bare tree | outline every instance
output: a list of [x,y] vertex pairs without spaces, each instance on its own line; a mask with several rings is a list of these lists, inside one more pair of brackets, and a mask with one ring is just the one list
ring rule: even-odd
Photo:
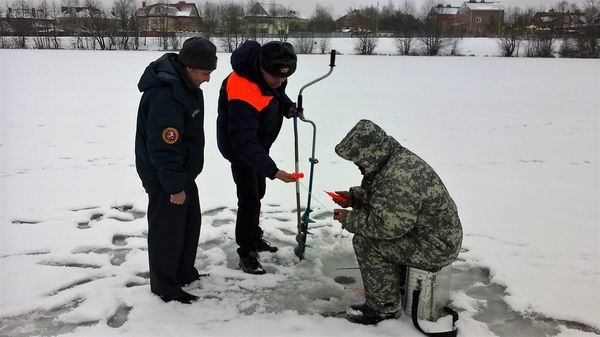
[[562,13],[569,11],[570,5],[568,1],[564,0],[561,1],[560,1],[554,6],[554,10],[557,12]]
[[[105,12],[104,12],[100,3],[98,0],[85,0],[85,5],[86,9],[84,13],[84,19],[80,21],[83,31],[91,36],[94,42],[96,42],[101,50],[109,49],[110,45],[109,37],[110,31],[109,22]],[[92,45],[95,50],[95,43]]]
[[159,46],[164,50],[169,50],[169,13],[168,0],[160,0],[161,6],[158,6],[157,11],[157,16],[156,20],[158,21],[157,29],[158,33]]
[[[549,21],[543,29],[535,28],[529,30],[526,46],[526,57],[544,57],[549,58],[554,57],[554,49],[557,35],[562,29],[562,20],[557,20]],[[532,19],[535,15],[531,15]]]
[[502,56],[507,57],[511,57],[515,55],[515,50],[518,56],[518,49],[521,42],[518,36],[506,32],[504,36],[498,39],[498,45],[500,49]]
[[359,26],[365,31],[370,31],[375,33],[375,36],[378,32],[378,27],[379,11],[376,6],[365,6],[360,11],[361,15],[366,19],[365,24]]
[[51,48],[53,49],[57,49],[61,48],[60,43],[58,39],[58,37],[60,33],[57,24],[57,19],[61,14],[60,6],[55,2],[53,1],[50,9],[50,13],[49,17],[52,21],[50,36],[51,42]]
[[399,7],[400,12],[404,13],[405,14],[413,15],[414,16],[416,12],[416,7],[415,3],[411,0],[403,0]]
[[113,4],[112,11],[115,21],[111,26],[113,27],[111,36],[113,36],[114,42],[118,49],[124,49],[126,50],[131,49],[130,38],[137,34],[132,30],[133,26],[131,21],[135,16],[135,4],[134,0],[115,0]]
[[303,33],[299,37],[295,39],[294,46],[295,51],[299,54],[312,54],[314,49],[315,43],[316,43],[312,33]]
[[15,48],[27,48],[26,36],[30,34],[32,30],[32,20],[29,18],[31,9],[31,5],[28,1],[24,0],[17,0],[13,2],[13,7],[11,8],[9,7],[8,19],[11,26],[14,30],[13,44]]
[[600,4],[600,0],[589,0],[584,9],[584,12],[586,25],[578,30],[578,34],[574,37],[566,38],[563,41],[559,51],[560,57],[593,58],[600,58],[600,26],[596,23],[594,21],[600,13],[598,6]]
[[354,49],[359,55],[372,55],[377,45],[378,40],[372,32],[362,31],[364,32],[359,32],[354,34],[355,38],[355,42]]
[[37,24],[36,19],[46,19],[49,6],[46,0],[42,0],[37,9],[32,9],[31,17],[32,21],[32,36],[33,44],[34,48],[39,49],[48,49],[49,45],[46,40],[46,33],[42,24]]
[[46,0],[42,0],[37,9],[31,9],[32,23],[32,32],[34,48],[39,49],[57,49],[59,46],[55,24],[56,12],[56,6],[55,4],[51,7]]
[[[8,48],[9,45],[5,39],[5,34],[9,33],[8,32],[8,23],[5,21],[0,19],[0,47],[1,49]],[[4,8],[0,7],[0,18],[7,18],[7,16]]]
[[429,56],[434,56],[439,54],[445,47],[449,45],[446,39],[439,36],[423,36],[420,40],[423,45],[422,50],[423,54]]
[[320,33],[331,32],[335,31],[335,22],[331,14],[330,15],[331,10],[325,7],[320,4],[317,4],[314,11],[312,15],[309,19],[308,26],[308,30],[312,32],[316,32]]
[[437,19],[430,16],[431,17],[426,18],[423,24],[422,29],[422,36],[420,40],[422,44],[422,51],[424,55],[433,56],[437,55],[445,48],[450,45],[453,45],[454,41],[444,36],[438,21]]
[[549,58],[554,57],[554,49],[555,39],[550,34],[546,33],[538,33],[529,37],[526,47],[528,57],[545,57]]
[[400,25],[400,29],[399,36],[396,40],[396,47],[401,55],[409,55],[412,47],[413,42],[419,30],[419,20],[410,14],[401,13],[399,21]]
[[244,10],[242,6],[234,3],[230,3],[223,5],[220,9],[220,29],[224,37],[224,38],[221,42],[226,51],[233,52],[240,45],[247,40],[245,23],[243,19],[244,15]]
[[377,28],[377,22],[378,9],[372,5],[367,7],[364,7],[359,10],[353,11],[353,23],[356,28],[352,35],[354,38],[354,49],[357,54],[362,55],[371,55],[373,54],[378,42],[377,36],[375,32]]
[[399,11],[395,7],[391,0],[389,0],[388,4],[384,5],[381,9],[378,14],[377,23],[377,28],[379,32],[386,32],[397,33],[398,29],[398,22],[397,22]]
[[507,57],[512,57],[517,50],[517,57],[518,55],[518,50],[521,42],[519,34],[518,25],[518,21],[521,14],[520,11],[521,11],[519,7],[513,7],[508,9],[505,13],[504,22],[503,36],[498,39],[498,43],[502,56]]
[[130,28],[132,32],[134,32],[133,40],[131,45],[134,50],[138,50],[139,49],[140,41],[140,24],[138,19],[136,15],[134,14],[133,14],[130,19]]
[[219,19],[219,10],[218,5],[207,1],[204,6],[202,13],[202,17],[204,25],[204,34],[207,38],[216,35],[218,31]]
[[330,39],[328,38],[322,38],[319,40],[318,47],[319,51],[322,55],[323,54],[327,53],[330,48]]
[[415,16],[416,11],[414,2],[408,0],[404,0],[399,9],[396,13],[396,17],[394,30],[398,35],[395,42],[397,50],[402,55],[409,55],[410,53],[413,41],[418,32],[420,24],[419,20]]

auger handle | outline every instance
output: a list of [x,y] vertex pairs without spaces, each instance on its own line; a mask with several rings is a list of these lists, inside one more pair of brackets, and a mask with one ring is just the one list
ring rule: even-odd
[[334,66],[335,68],[335,60],[336,54],[336,50],[332,49],[334,50],[331,50],[330,57],[330,64],[329,66],[333,68]]
[[335,59],[336,51],[332,50],[330,55],[330,63],[329,67],[330,67],[329,71],[324,75],[302,86],[299,92],[299,96],[298,100],[299,102],[298,107],[302,108],[302,97],[301,97],[304,90],[306,88],[322,80],[327,77],[332,73],[333,69],[334,66],[335,68]]

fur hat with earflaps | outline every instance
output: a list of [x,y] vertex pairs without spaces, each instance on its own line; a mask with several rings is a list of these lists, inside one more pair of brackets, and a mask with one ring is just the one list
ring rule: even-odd
[[286,42],[273,41],[267,43],[262,46],[259,56],[259,63],[262,69],[271,75],[278,77],[288,77],[294,73],[296,69],[297,57],[293,47],[291,44]]

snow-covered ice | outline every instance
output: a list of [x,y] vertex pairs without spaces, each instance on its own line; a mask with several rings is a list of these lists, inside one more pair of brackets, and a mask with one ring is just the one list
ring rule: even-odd
[[[282,247],[276,254],[261,254],[268,275],[247,275],[238,270],[234,238],[236,199],[228,164],[217,151],[215,135],[216,106],[220,82],[230,71],[228,54],[219,54],[219,63],[210,83],[203,85],[206,105],[206,168],[197,180],[204,214],[197,265],[202,273],[211,273],[192,292],[202,298],[195,304],[164,303],[149,292],[145,232],[147,199],[135,171],[133,150],[136,114],[140,96],[135,86],[145,66],[162,52],[123,52],[0,50],[0,336],[55,335],[90,336],[420,336],[407,316],[373,326],[357,326],[339,318],[323,318],[317,312],[343,310],[347,305],[362,302],[360,275],[356,267],[349,234],[330,218],[333,204],[321,190],[341,190],[360,183],[360,174],[354,165],[337,157],[332,149],[359,119],[369,118],[430,163],[441,176],[458,206],[465,233],[463,250],[453,268],[452,305],[460,311],[459,336],[595,336],[600,335],[600,60],[457,57],[339,56],[332,77],[304,90],[305,114],[318,125],[314,212],[315,223],[306,260],[298,262],[293,252],[295,244],[294,185],[269,181],[261,219],[266,238]],[[294,98],[302,85],[328,71],[328,55],[302,56],[287,91]],[[281,169],[293,170],[293,124],[287,122],[271,153]],[[308,173],[311,128],[301,123],[301,171]],[[342,285],[334,280],[341,275],[355,281]]]

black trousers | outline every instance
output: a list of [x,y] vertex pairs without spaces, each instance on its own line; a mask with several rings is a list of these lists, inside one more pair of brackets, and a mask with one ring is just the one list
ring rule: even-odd
[[258,174],[256,170],[248,166],[232,164],[231,167],[233,178],[236,185],[238,203],[238,207],[236,223],[236,241],[240,248],[239,253],[244,255],[251,251],[256,251],[255,243],[262,237],[263,232],[259,225],[259,221],[261,205],[261,199],[264,197],[266,188],[266,177]]
[[181,286],[197,279],[200,275],[194,266],[198,244],[201,225],[201,213],[197,187],[194,183],[186,189],[186,201],[180,205],[170,203],[170,194],[158,187],[149,190],[148,221],[149,225],[148,232],[148,248],[151,290],[160,295],[173,295],[182,290]]

